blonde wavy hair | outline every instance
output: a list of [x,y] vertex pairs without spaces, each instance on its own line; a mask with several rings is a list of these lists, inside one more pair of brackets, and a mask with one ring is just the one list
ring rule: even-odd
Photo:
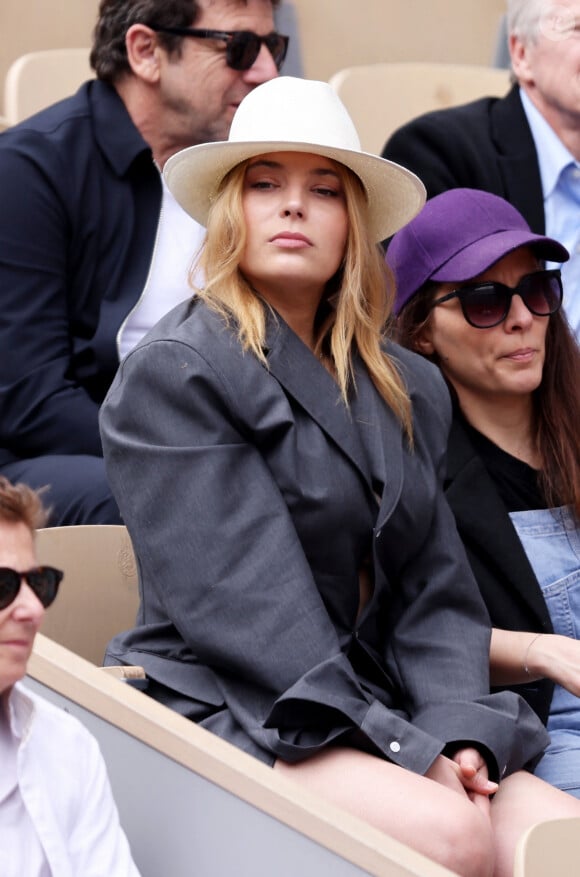
[[[358,177],[340,163],[333,162],[343,184],[348,218],[348,235],[342,265],[327,285],[327,291],[320,308],[321,317],[315,328],[315,354],[325,354],[332,362],[343,400],[348,407],[349,390],[355,385],[352,359],[354,350],[358,351],[378,391],[400,421],[410,442],[412,438],[411,405],[405,386],[394,362],[382,348],[389,328],[394,296],[394,283],[378,245],[371,241],[368,232],[368,211],[366,195]],[[252,288],[238,268],[247,242],[242,200],[244,178],[249,161],[244,161],[228,173],[222,182],[208,218],[206,240],[195,269],[201,268],[205,281],[204,288],[197,289],[197,294],[230,325],[235,322],[239,340],[244,350],[250,350],[267,368],[267,360],[263,350],[266,330],[266,308],[270,307]]]

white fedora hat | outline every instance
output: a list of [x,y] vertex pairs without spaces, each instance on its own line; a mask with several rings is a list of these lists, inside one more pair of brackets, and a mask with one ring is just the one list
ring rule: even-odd
[[208,212],[223,179],[229,171],[244,160],[264,153],[286,151],[315,153],[340,162],[354,172],[362,182],[368,198],[370,229],[375,242],[389,237],[416,215],[425,202],[425,188],[419,179],[405,168],[372,154],[361,151],[360,141],[352,120],[336,93],[327,83],[290,77],[278,77],[261,85],[248,94],[240,104],[234,116],[228,141],[201,144],[184,149],[170,158],[164,167],[164,177],[170,190],[184,210],[204,226],[207,222]]

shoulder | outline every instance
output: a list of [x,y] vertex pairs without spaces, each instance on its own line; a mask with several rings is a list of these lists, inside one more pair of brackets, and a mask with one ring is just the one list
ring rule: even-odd
[[179,304],[160,319],[129,355],[124,362],[158,356],[162,357],[166,353],[188,350],[196,354],[209,365],[223,361],[225,350],[234,358],[242,358],[243,350],[238,339],[235,325],[227,322],[200,299],[195,296]]
[[58,137],[64,126],[73,126],[77,128],[90,123],[89,83],[85,83],[77,93],[54,104],[31,116],[14,126],[9,128],[0,135],[0,145],[3,149],[8,145],[25,143],[36,140],[50,141]]
[[[107,398],[109,402],[119,393],[135,392],[147,399],[162,396],[166,399],[182,397],[186,391],[190,404],[205,404],[218,395],[233,409],[237,409],[241,398],[247,399],[257,392],[263,392],[263,385],[267,378],[267,370],[252,353],[244,351],[238,337],[235,324],[230,324],[197,297],[182,303],[165,315],[122,362]],[[187,389],[194,386],[196,390],[195,400]]]
[[502,102],[506,98],[486,97],[462,105],[434,111],[420,115],[397,130],[393,135],[391,140],[426,132],[435,133],[439,132],[443,133],[450,128],[466,138],[473,134],[472,128],[464,126],[474,124],[479,128],[482,124],[488,125],[493,110],[497,104]]
[[412,404],[415,428],[428,431],[441,430],[447,435],[451,420],[451,400],[447,386],[438,367],[420,355],[400,346],[391,341],[387,347],[387,352],[396,366],[403,380]]
[[17,161],[26,161],[28,165],[39,166],[50,179],[53,169],[58,175],[75,176],[81,167],[86,174],[97,174],[102,177],[104,168],[117,175],[125,172],[135,156],[149,148],[132,122],[123,102],[113,87],[99,80],[90,80],[82,85],[75,94],[46,108],[0,134],[0,167],[5,175]]
[[430,398],[449,399],[448,391],[439,368],[424,357],[394,342],[388,342],[386,351],[398,368],[411,397],[424,395]]
[[28,704],[31,708],[30,735],[29,739],[33,741],[35,749],[39,747],[48,748],[53,752],[56,746],[66,760],[85,763],[88,755],[100,758],[100,751],[96,740],[79,720],[66,711],[26,688],[16,684],[13,694],[20,703]]

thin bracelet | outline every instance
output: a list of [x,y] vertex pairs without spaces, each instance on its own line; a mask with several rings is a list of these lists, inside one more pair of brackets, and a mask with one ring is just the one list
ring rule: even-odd
[[542,637],[542,633],[537,633],[529,642],[524,655],[523,666],[525,672],[528,677],[531,675],[528,666],[528,658],[529,652],[532,646],[541,635]]

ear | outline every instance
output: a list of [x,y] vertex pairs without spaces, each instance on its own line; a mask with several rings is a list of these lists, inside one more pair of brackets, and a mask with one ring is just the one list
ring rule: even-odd
[[128,29],[125,39],[128,60],[133,74],[149,83],[155,83],[159,80],[160,58],[160,49],[155,32],[143,24],[134,24]]
[[530,57],[531,47],[523,43],[521,39],[512,34],[509,37],[509,49],[511,60],[512,69],[518,81],[522,84],[529,84],[533,83],[534,79],[530,61]]
[[416,351],[426,356],[431,356],[436,352],[431,337],[431,330],[429,325],[427,325],[414,337],[414,346]]

